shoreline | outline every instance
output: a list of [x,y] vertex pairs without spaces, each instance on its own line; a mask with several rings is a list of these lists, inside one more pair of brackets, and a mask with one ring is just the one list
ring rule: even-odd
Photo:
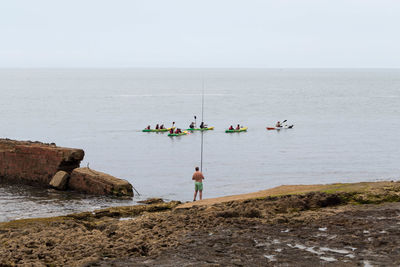
[[[400,249],[395,249],[400,232],[397,226],[400,222],[400,182],[386,181],[388,182],[369,182],[342,184],[281,186],[248,194],[229,196],[184,203],[173,201],[166,203],[157,198],[142,205],[116,207],[55,217],[16,220],[8,222],[0,223],[0,252],[3,256],[0,263],[6,266],[12,266],[20,264],[86,266],[90,264],[124,266],[153,266],[157,265],[220,264],[237,265],[294,264],[299,260],[312,264],[332,262],[351,265],[362,263],[368,254],[368,262],[372,264],[400,263]],[[193,251],[199,251],[198,255],[193,255]]]
[[255,198],[262,198],[267,197],[288,195],[297,194],[303,194],[317,191],[330,193],[337,192],[349,192],[359,190],[366,190],[371,187],[377,187],[377,188],[390,185],[393,182],[389,181],[379,181],[375,182],[369,182],[347,183],[318,184],[310,185],[283,185],[268,189],[262,190],[256,192],[232,195],[214,198],[204,199],[200,201],[190,202],[186,202],[177,208],[187,208],[195,206],[204,205],[210,205],[232,201],[237,201]]

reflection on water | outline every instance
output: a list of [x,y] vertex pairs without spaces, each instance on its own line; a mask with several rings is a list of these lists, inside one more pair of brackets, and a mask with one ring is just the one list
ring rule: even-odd
[[52,189],[46,189],[23,185],[13,185],[4,182],[0,182],[0,222],[24,218],[43,217],[58,216],[83,211],[88,211],[113,206],[131,205],[136,203],[132,200],[123,200],[107,197],[85,195],[74,192],[63,192]]

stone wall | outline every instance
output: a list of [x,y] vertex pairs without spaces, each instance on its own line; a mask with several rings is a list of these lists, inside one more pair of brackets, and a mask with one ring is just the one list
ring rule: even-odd
[[54,144],[46,144],[38,142],[22,141],[18,141],[6,139],[0,139],[0,179],[8,180],[13,183],[20,182],[33,185],[38,185],[44,187],[53,187],[62,190],[70,189],[81,192],[92,194],[122,196],[133,196],[132,187],[127,181],[113,177],[113,176],[86,168],[79,168],[80,164],[84,156],[84,151],[80,149],[58,147]]

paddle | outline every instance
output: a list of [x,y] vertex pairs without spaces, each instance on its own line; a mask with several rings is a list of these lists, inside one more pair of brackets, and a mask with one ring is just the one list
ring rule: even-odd
[[174,128],[175,122],[173,122],[171,128],[172,130]]
[[282,124],[285,122],[287,122],[287,120],[283,120],[285,121],[282,121],[281,125],[282,127],[285,127],[289,129],[293,128],[294,125],[293,124],[291,125],[287,125],[287,124],[284,126]]
[[275,128],[282,128],[283,127],[283,123],[287,122],[287,120],[283,120],[280,124],[282,126],[278,127]]

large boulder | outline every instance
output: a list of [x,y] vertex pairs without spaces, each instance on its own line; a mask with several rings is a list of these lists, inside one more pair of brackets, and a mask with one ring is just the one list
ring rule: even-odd
[[73,170],[71,174],[69,179],[68,188],[76,191],[90,194],[103,195],[112,195],[120,197],[129,196],[127,197],[132,197],[133,195],[132,185],[125,180],[117,178],[108,174],[93,170],[89,168],[78,168]]
[[63,171],[58,171],[53,177],[49,184],[51,186],[59,190],[65,190],[68,182],[69,175],[67,172]]

